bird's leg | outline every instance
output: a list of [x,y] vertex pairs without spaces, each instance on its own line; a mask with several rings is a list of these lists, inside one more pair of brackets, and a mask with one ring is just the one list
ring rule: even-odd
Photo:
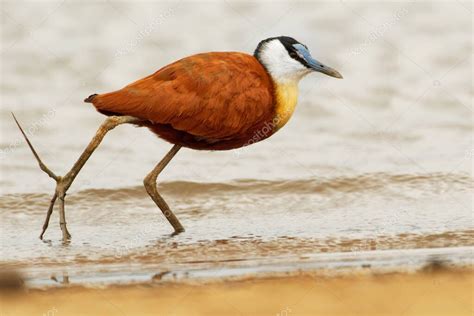
[[140,122],[140,119],[129,116],[112,116],[107,118],[100,126],[95,135],[69,172],[63,177],[55,175],[41,160],[16,118],[13,116],[15,121],[23,135],[28,145],[36,159],[41,169],[56,181],[56,188],[48,209],[40,238],[42,239],[45,232],[48,226],[55,202],[59,197],[60,205],[59,216],[63,239],[65,241],[71,237],[67,229],[65,217],[65,212],[64,208],[66,192],[72,184],[77,175],[94,151],[99,145],[107,133],[108,132],[117,126],[126,123],[136,123]]
[[65,192],[61,192],[59,196],[60,206],[59,212],[60,222],[60,226],[62,233],[63,237],[63,241],[71,238],[71,236],[68,230],[67,229],[65,215]]
[[157,177],[166,166],[177,153],[181,147],[180,145],[174,145],[170,151],[166,155],[156,166],[145,178],[143,182],[147,192],[155,203],[161,210],[169,222],[173,227],[175,231],[174,233],[177,234],[185,231],[178,219],[170,209],[165,201],[158,192],[157,187]]

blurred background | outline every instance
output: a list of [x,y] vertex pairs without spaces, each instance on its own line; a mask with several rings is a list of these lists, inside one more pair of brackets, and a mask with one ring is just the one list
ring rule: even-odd
[[[434,1],[378,3],[374,1],[242,2],[186,2],[54,1],[8,2],[2,1],[2,67],[1,71],[2,173],[1,191],[6,192],[35,192],[50,184],[49,179],[38,172],[10,116],[12,110],[24,124],[48,165],[59,172],[67,170],[88,142],[103,118],[82,100],[90,94],[112,91],[145,76],[182,57],[205,51],[240,51],[252,53],[259,41],[272,36],[289,35],[308,45],[315,57],[341,71],[346,79],[338,81],[317,73],[302,80],[298,110],[288,125],[271,139],[245,150],[246,159],[234,159],[234,153],[185,152],[179,155],[172,172],[165,173],[167,178],[203,181],[237,178],[265,178],[308,177],[308,168],[316,176],[327,176],[327,170],[341,174],[394,170],[406,172],[460,171],[472,174],[472,75],[472,13],[469,2]],[[169,147],[145,130],[122,127],[112,133],[81,174],[76,184],[89,180],[82,188],[140,184],[143,177]]]
[[[149,254],[151,265],[169,261],[170,265],[190,257],[220,257],[269,257],[283,253],[472,246],[473,227],[472,208],[472,125],[472,3],[468,1],[339,1],[186,2],[112,1],[1,1],[1,136],[0,213],[2,225],[2,259],[26,267],[94,263],[110,257],[143,263]],[[301,82],[298,108],[289,123],[270,139],[236,152],[201,152],[183,149],[161,176],[163,193],[188,231],[171,242],[163,237],[171,230],[141,186],[144,177],[171,146],[145,130],[123,125],[110,133],[85,166],[68,193],[66,208],[74,247],[61,248],[56,213],[47,236],[52,239],[51,245],[37,248],[37,238],[54,184],[38,167],[9,114],[15,112],[46,164],[59,175],[67,172],[105,118],[82,100],[90,94],[113,91],[183,57],[205,51],[243,51],[251,54],[261,39],[288,34],[308,46],[315,58],[342,72],[343,81],[313,73]],[[239,241],[237,249],[216,242],[220,240]]]

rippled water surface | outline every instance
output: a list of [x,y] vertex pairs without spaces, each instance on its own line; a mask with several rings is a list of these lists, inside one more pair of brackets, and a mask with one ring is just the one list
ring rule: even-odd
[[[275,270],[275,265],[288,270],[305,268],[308,259],[311,267],[342,267],[349,263],[411,265],[434,256],[455,263],[471,263],[474,243],[472,156],[472,4],[461,2],[280,2],[273,4],[233,3],[209,3],[89,2],[82,4],[64,1],[33,3],[2,2],[1,66],[1,150],[0,207],[2,264],[23,270],[33,282],[45,284],[65,273],[74,282],[127,280],[169,271],[211,276]],[[103,117],[81,101],[90,93],[114,90],[181,57],[203,51],[231,50],[252,52],[260,39],[281,34],[291,35],[307,45],[315,57],[341,71],[344,81],[312,74],[300,83],[299,105],[291,121],[272,138],[242,150],[226,152],[199,152],[183,149],[160,176],[159,189],[185,227],[187,232],[171,238],[171,228],[142,187],[142,179],[171,147],[145,130],[122,125],[108,135],[76,179],[66,199],[66,215],[73,238],[69,244],[62,244],[56,211],[43,243],[38,238],[54,185],[39,169],[10,117],[11,110],[19,117],[44,161],[56,172],[64,175],[89,141]]]

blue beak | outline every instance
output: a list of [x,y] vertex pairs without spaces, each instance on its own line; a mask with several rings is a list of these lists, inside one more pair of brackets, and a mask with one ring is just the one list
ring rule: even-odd
[[299,57],[303,59],[306,63],[308,67],[315,71],[323,73],[332,77],[338,78],[342,79],[343,77],[338,71],[332,68],[327,66],[313,58],[306,47],[301,44],[296,44],[292,46],[297,50]]

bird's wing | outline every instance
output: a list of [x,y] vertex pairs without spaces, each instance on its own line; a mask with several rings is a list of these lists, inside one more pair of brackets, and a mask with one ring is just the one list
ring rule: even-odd
[[95,96],[91,101],[97,109],[104,113],[115,113],[137,117],[154,123],[169,124],[175,129],[203,138],[221,139],[244,133],[262,119],[269,116],[273,110],[273,89],[271,79],[261,64],[251,55],[240,53],[230,52],[226,53],[207,53],[195,55],[182,59],[163,68],[151,75],[135,82],[117,91]]

